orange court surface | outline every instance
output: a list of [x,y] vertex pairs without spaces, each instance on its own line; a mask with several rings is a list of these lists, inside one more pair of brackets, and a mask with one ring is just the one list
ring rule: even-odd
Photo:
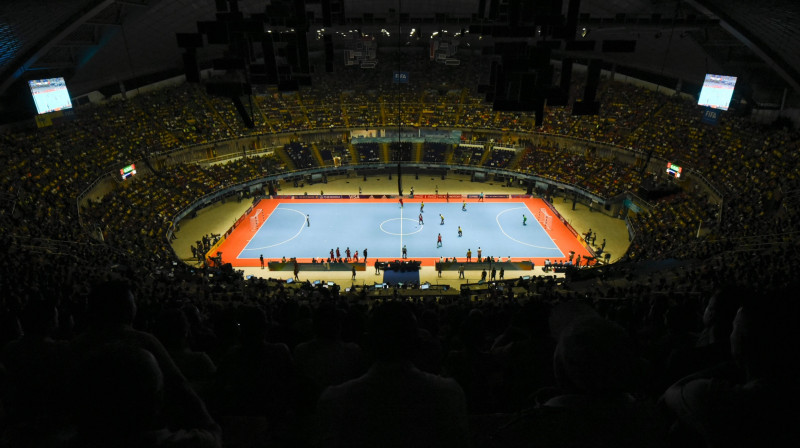
[[[210,258],[220,253],[222,263],[230,263],[235,267],[258,267],[262,255],[266,261],[296,258],[300,263],[323,262],[330,258],[330,252],[339,249],[339,257],[346,259],[345,248],[351,248],[351,259],[359,251],[359,261],[363,261],[363,249],[368,248],[368,262],[396,260],[403,258],[403,246],[407,247],[407,259],[420,261],[423,266],[433,266],[441,257],[466,263],[467,251],[471,252],[472,261],[477,261],[479,247],[482,257],[492,256],[497,260],[530,261],[541,267],[547,258],[552,263],[568,260],[571,251],[585,259],[592,256],[580,235],[559,217],[555,209],[542,199],[523,195],[474,195],[420,195],[403,198],[402,208],[399,197],[374,195],[279,196],[260,200],[243,215],[209,253]],[[438,235],[442,235],[442,244],[437,243]],[[463,236],[458,236],[458,228],[463,229]]]

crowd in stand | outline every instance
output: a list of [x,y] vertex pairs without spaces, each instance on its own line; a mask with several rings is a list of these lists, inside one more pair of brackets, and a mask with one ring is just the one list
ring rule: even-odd
[[[790,257],[798,252],[798,134],[787,126],[763,128],[742,117],[723,116],[718,128],[702,127],[692,102],[606,81],[598,95],[606,106],[598,117],[572,117],[562,109],[549,110],[546,131],[617,145],[685,163],[708,178],[726,198],[722,209],[698,191],[683,191],[657,201],[652,210],[628,216],[637,230],[627,262],[582,272],[559,287],[549,278],[520,279],[513,288],[495,288],[482,300],[370,300],[362,287],[350,291],[254,278],[249,280],[224,268],[192,268],[178,263],[165,235],[175,214],[207,193],[271,173],[262,159],[246,159],[216,166],[174,165],[117,189],[78,212],[76,196],[110,166],[125,165],[147,153],[246,135],[230,106],[192,86],[180,86],[77,111],[75,120],[35,132],[2,133],[0,225],[6,238],[0,259],[0,344],[0,446],[460,446],[790,446],[797,442],[797,370],[792,358],[798,350],[796,284]],[[364,91],[333,95],[337,81],[326,79],[327,92],[257,96],[260,132],[298,130],[340,123],[323,112],[360,124],[384,122],[380,112],[393,94],[366,83]],[[517,167],[585,187],[606,197],[635,188],[643,180],[636,169],[594,155],[568,153],[554,144],[526,142]],[[403,116],[403,121],[422,115],[462,126],[511,127],[518,118],[496,113],[457,86],[448,83],[441,94],[403,92],[403,101],[430,102]],[[384,98],[363,109],[352,99]],[[449,81],[436,75],[430,86]]]
[[412,160],[412,154],[413,150],[411,142],[391,142],[389,146],[390,157],[392,161],[397,161]]
[[[796,411],[780,405],[797,398],[796,369],[787,356],[797,349],[796,308],[788,298],[787,276],[756,288],[763,275],[751,271],[732,283],[728,273],[731,264],[745,273],[751,261],[744,254],[662,274],[608,281],[587,291],[579,281],[565,288],[544,277],[516,281],[517,293],[497,290],[482,300],[368,301],[366,288],[346,292],[305,283],[290,287],[282,282],[219,274],[215,279],[178,270],[141,276],[126,266],[73,280],[70,290],[61,289],[62,276],[76,275],[79,268],[70,262],[55,266],[53,279],[18,277],[38,286],[32,290],[11,289],[26,299],[13,314],[4,313],[3,355],[6,446],[94,446],[98,443],[152,443],[152,447],[191,442],[195,446],[220,446],[220,436],[228,446],[353,446],[357,445],[514,446],[703,446],[752,446],[757,440],[787,441],[796,435]],[[58,256],[39,260],[40,266],[65,261]],[[779,261],[764,268],[781,270]]]
[[445,155],[448,149],[448,145],[440,143],[423,143],[423,149],[422,162],[441,162],[445,161]]
[[319,151],[323,161],[327,165],[333,165],[336,157],[344,165],[349,165],[352,157],[347,147],[343,144],[338,142],[321,142],[319,145]]
[[378,162],[382,160],[378,143],[359,143],[354,145],[359,155],[360,160],[364,162]]
[[303,143],[295,142],[285,144],[284,149],[289,157],[292,161],[297,169],[305,169],[317,166],[315,162],[309,146]]
[[455,163],[465,165],[480,165],[481,160],[484,153],[484,147],[476,147],[460,146],[454,149],[453,159]]
[[495,149],[491,151],[488,159],[484,165],[487,166],[497,168],[507,168],[509,163],[512,159],[516,153],[512,150],[505,150]]

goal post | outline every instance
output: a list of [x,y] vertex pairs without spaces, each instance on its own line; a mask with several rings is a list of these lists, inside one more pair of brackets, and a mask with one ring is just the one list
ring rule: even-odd
[[537,220],[542,226],[548,230],[552,230],[552,216],[548,213],[546,208],[543,207],[538,210],[537,216]]
[[539,209],[536,216],[538,222],[539,221],[542,225],[544,222],[545,217],[547,214],[547,212],[545,208],[543,207]]
[[261,209],[256,209],[255,213],[250,217],[251,231],[255,231],[259,228],[263,221],[263,214]]
[[552,215],[547,214],[544,218],[544,222],[543,224],[545,228],[549,231],[552,230]]

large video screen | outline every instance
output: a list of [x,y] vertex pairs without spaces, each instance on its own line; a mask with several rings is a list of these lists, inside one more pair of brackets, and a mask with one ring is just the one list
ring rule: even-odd
[[711,74],[707,74],[702,87],[698,101],[698,105],[704,106],[716,109],[724,110],[728,110],[737,79],[737,77]]
[[28,81],[30,88],[38,113],[41,114],[73,108],[70,97],[63,77],[53,78]]

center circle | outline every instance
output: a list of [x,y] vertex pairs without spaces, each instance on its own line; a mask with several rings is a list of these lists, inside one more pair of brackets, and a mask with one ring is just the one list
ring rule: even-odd
[[417,233],[421,231],[424,225],[419,225],[416,231],[412,232],[400,232],[401,221],[410,221],[413,225],[408,227],[418,226],[418,221],[413,219],[407,218],[394,218],[383,221],[380,225],[380,229],[385,233],[390,235],[399,236],[404,236],[411,235]]

